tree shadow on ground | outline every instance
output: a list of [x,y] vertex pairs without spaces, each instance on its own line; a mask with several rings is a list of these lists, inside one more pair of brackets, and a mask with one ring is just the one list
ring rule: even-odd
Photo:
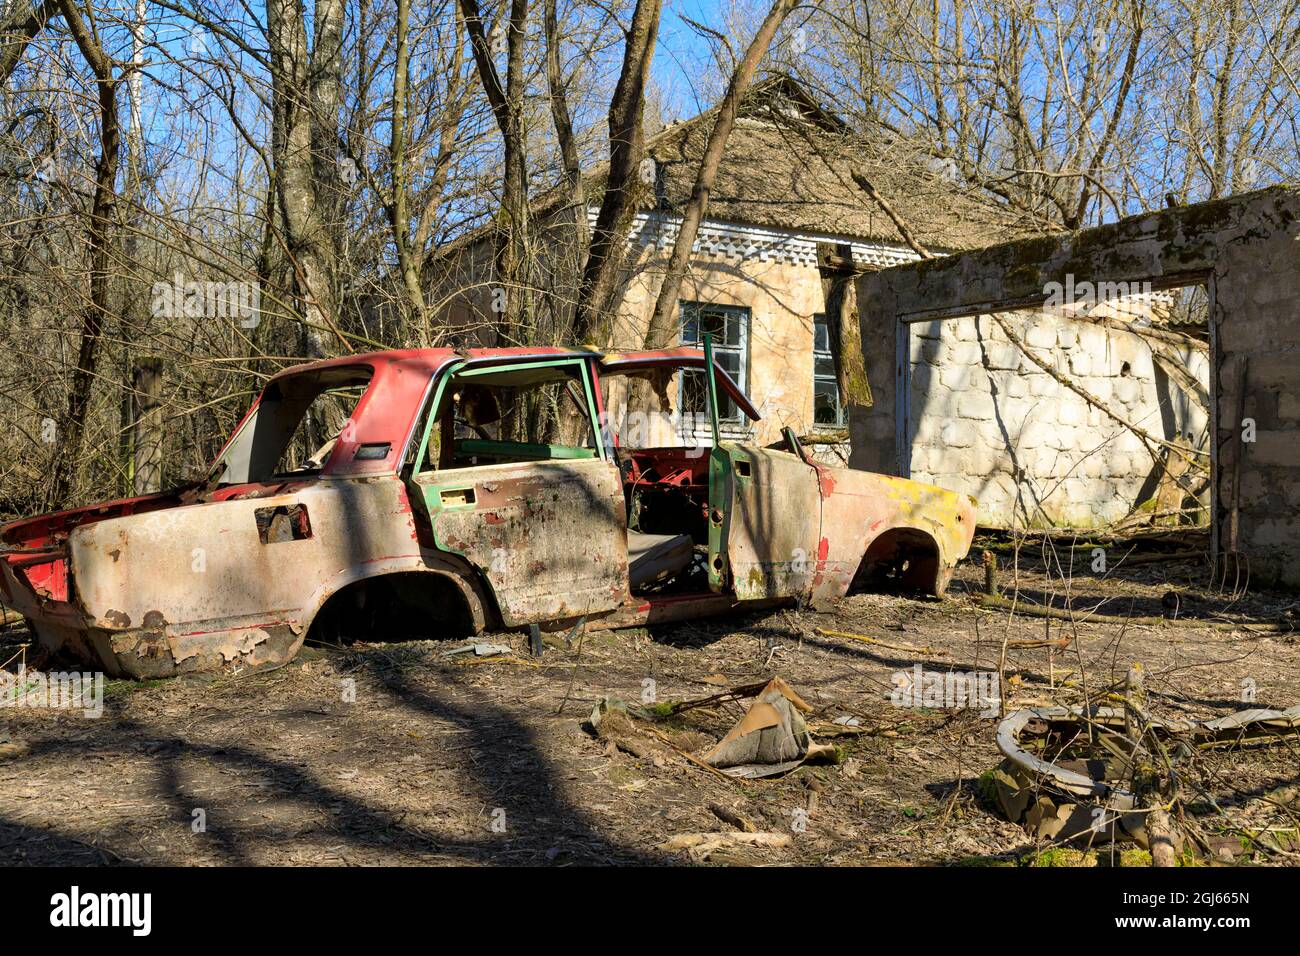
[[[556,768],[542,754],[534,730],[478,693],[469,707],[444,700],[412,678],[406,665],[365,665],[394,705],[453,724],[470,738],[459,771],[474,774],[471,783],[485,806],[503,810],[504,833],[492,833],[485,816],[481,836],[446,835],[405,821],[405,816],[332,786],[308,767],[258,752],[255,742],[233,746],[204,742],[137,719],[106,720],[96,735],[74,738],[31,739],[25,761],[107,762],[144,753],[157,773],[155,795],[165,808],[144,825],[152,834],[169,825],[188,838],[196,805],[206,808],[205,848],[229,866],[256,863],[259,846],[294,844],[310,833],[327,831],[330,844],[433,864],[662,864],[670,860],[628,846],[599,830],[585,812],[563,799],[564,785]],[[27,848],[26,862],[99,864],[135,861],[141,836],[132,826],[99,834],[100,850],[65,831],[77,826],[39,828],[0,816],[0,850],[12,859],[14,849]],[[185,762],[199,760],[217,772],[251,776],[257,799],[242,803],[231,798],[236,789],[187,794]],[[267,807],[279,810],[281,819],[254,820]]]

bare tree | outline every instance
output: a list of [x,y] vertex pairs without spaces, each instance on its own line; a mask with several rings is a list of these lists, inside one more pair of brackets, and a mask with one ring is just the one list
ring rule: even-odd
[[610,160],[605,190],[595,227],[578,297],[575,337],[580,341],[605,345],[612,327],[611,307],[618,279],[627,232],[636,209],[635,199],[644,152],[643,116],[646,86],[659,27],[662,0],[638,0],[625,43],[622,67],[608,111]]
[[776,0],[735,69],[722,102],[717,107],[713,126],[702,157],[690,198],[682,214],[682,220],[645,338],[645,348],[662,348],[674,338],[678,295],[700,225],[707,212],[710,193],[725,151],[726,145],[735,121],[741,99],[781,24],[796,4],[794,0]]
[[73,370],[62,439],[50,491],[50,501],[57,506],[65,503],[71,490],[75,466],[80,457],[91,388],[95,378],[102,331],[109,313],[110,253],[116,209],[116,183],[121,145],[117,98],[118,81],[113,62],[104,49],[92,14],[86,19],[73,0],[61,0],[60,10],[79,50],[91,68],[97,91],[100,127],[100,149],[94,177],[94,195],[87,228],[89,275],[89,299],[82,313],[80,341],[76,366]]
[[459,0],[482,86],[500,130],[503,146],[503,175],[495,261],[497,283],[506,339],[510,341],[523,321],[522,306],[526,299],[522,294],[528,235],[528,201],[525,130],[523,126],[525,33],[529,7],[528,0],[510,0],[510,11],[506,26],[506,78],[503,84],[494,61],[493,48],[477,0]]
[[[331,78],[336,68],[332,62],[314,64],[309,56],[302,0],[268,0],[266,7],[272,96],[272,148],[278,204],[295,297],[302,305],[305,353],[321,357],[340,345],[347,349],[347,342],[337,327],[336,256],[326,217],[325,187],[320,183],[317,156],[325,136],[316,117],[324,118],[334,93]],[[326,50],[319,51],[327,59],[338,55],[328,29]],[[327,16],[334,16],[333,7],[327,4]],[[319,69],[325,79],[313,78]]]

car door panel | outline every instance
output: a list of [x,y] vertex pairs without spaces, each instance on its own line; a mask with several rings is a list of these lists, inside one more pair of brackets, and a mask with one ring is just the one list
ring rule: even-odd
[[728,585],[740,600],[807,596],[811,591],[821,534],[821,492],[816,470],[792,454],[771,449],[725,444],[713,450],[710,466],[710,585],[716,591]]
[[612,463],[598,458],[484,465],[423,473],[414,477],[426,508],[437,548],[461,555],[479,570],[494,592],[505,626],[575,617],[613,609],[629,598],[625,506],[618,471]]

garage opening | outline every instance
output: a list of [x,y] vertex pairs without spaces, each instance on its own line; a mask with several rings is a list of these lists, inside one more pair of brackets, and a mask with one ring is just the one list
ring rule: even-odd
[[1043,305],[988,313],[905,317],[900,351],[906,355],[900,401],[900,457],[904,475],[977,497],[981,525],[1001,529],[1136,531],[1151,527],[1208,527],[1211,475],[1211,374],[1210,297],[1205,281],[1159,287],[1147,282],[1076,282],[1071,276],[1063,286],[1049,284]]

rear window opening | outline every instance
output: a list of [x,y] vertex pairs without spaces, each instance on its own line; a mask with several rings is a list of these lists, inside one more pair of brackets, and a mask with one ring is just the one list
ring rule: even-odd
[[326,466],[344,428],[370,384],[373,371],[367,367],[343,367],[303,373],[274,381],[269,385],[256,408],[232,441],[219,461],[214,472],[220,486],[317,476]]

